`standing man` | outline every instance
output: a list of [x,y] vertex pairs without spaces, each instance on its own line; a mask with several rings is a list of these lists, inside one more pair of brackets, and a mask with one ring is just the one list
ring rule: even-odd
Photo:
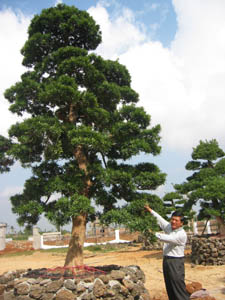
[[147,205],[145,205],[145,209],[153,215],[157,219],[157,223],[166,234],[156,233],[156,236],[159,240],[164,242],[163,253],[163,269],[164,279],[169,300],[189,300],[190,298],[185,285],[184,256],[184,252],[185,246],[187,239],[186,233],[183,228],[184,216],[180,212],[176,211],[172,214],[170,223],[168,222],[157,213],[153,210]]

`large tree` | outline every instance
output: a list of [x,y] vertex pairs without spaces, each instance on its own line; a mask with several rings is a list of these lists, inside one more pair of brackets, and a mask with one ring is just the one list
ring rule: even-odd
[[12,209],[18,216],[18,222],[22,225],[34,225],[43,213],[50,221],[62,226],[72,221],[72,232],[65,265],[82,265],[86,223],[96,216],[96,206],[101,205],[103,214],[110,211],[114,212],[120,200],[128,206],[136,201],[140,203],[143,191],[149,189],[153,190],[165,182],[165,176],[156,165],[150,162],[135,164],[128,163],[131,158],[142,153],[157,155],[160,151],[159,140],[160,126],[150,127],[150,117],[143,108],[135,106],[140,97],[131,87],[131,78],[127,69],[117,61],[105,60],[92,52],[101,43],[101,34],[98,26],[86,11],[79,11],[76,7],[60,4],[53,8],[46,9],[32,19],[28,32],[28,39],[22,49],[23,64],[29,70],[21,76],[21,80],[5,92],[5,97],[10,103],[10,111],[24,118],[22,122],[12,125],[9,131],[9,139],[1,139],[0,144],[4,154],[0,159],[4,163],[2,168],[6,171],[13,161],[19,161],[24,168],[31,168],[32,176],[26,182],[22,193],[11,197]]
[[216,218],[220,227],[221,234],[225,234],[225,153],[219,146],[217,141],[215,139],[208,141],[202,141],[193,149],[192,156],[192,160],[187,163],[185,169],[192,172],[192,175],[187,178],[186,181],[181,184],[175,184],[174,187],[176,192],[168,194],[163,200],[170,200],[172,205],[176,206],[180,203],[184,203],[183,208],[186,213],[186,215],[193,216],[193,211],[192,209],[194,205],[198,207],[198,218],[208,220],[212,217]]

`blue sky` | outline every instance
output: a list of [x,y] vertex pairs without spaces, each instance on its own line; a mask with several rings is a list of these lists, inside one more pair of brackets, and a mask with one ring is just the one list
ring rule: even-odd
[[[63,1],[43,0],[39,1],[23,0],[0,0],[0,42],[2,46],[0,52],[0,134],[7,136],[7,130],[18,118],[8,112],[8,104],[3,95],[4,90],[19,80],[20,76],[25,70],[21,65],[20,51],[26,39],[26,34],[29,23],[34,14],[39,14],[42,9],[47,8],[61,2],[87,10],[101,27],[103,42],[95,51],[107,59],[119,59],[120,63],[126,65],[132,77],[132,86],[140,95],[140,103],[151,116],[152,124],[161,124],[162,128],[161,137],[162,153],[157,157],[139,157],[138,160],[145,159],[155,162],[162,170],[168,174],[166,184],[158,189],[158,193],[162,195],[172,189],[172,183],[182,183],[188,175],[184,168],[191,156],[192,148],[196,146],[200,140],[216,138],[221,147],[225,149],[224,129],[225,125],[224,111],[225,107],[225,4],[225,0],[110,0],[97,1],[91,0],[67,0]],[[17,163],[10,173],[1,175],[0,186],[0,199],[3,209],[1,209],[0,222],[6,222],[11,226],[16,227],[16,217],[11,212],[9,197],[15,193],[22,191],[24,181],[29,175],[29,170],[22,170]],[[47,227],[46,223],[39,223],[40,227]]]

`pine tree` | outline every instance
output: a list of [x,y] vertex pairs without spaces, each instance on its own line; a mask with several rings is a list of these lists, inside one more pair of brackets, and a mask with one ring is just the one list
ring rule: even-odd
[[140,96],[131,88],[131,78],[127,69],[117,61],[105,60],[93,52],[102,40],[99,27],[88,13],[60,3],[58,6],[44,10],[31,21],[28,32],[28,38],[21,52],[24,56],[23,65],[29,69],[21,77],[21,81],[5,91],[5,97],[10,103],[10,111],[20,116],[25,116],[24,120],[11,126],[9,130],[9,139],[4,141],[2,146],[5,150],[1,160],[9,159],[8,168],[12,160],[19,161],[24,168],[31,168],[32,176],[25,183],[23,192],[11,197],[13,212],[18,215],[18,224],[29,226],[36,224],[43,214],[52,222],[62,226],[72,221],[72,234],[64,266],[83,264],[83,251],[86,223],[97,215],[96,206],[103,207],[102,214],[106,214],[125,211],[117,209],[119,201],[123,200],[127,207],[143,198],[141,192],[148,189],[154,190],[165,181],[165,175],[151,161],[134,165],[127,163],[133,157],[143,153],[148,153],[154,156],[160,153],[159,141],[160,125],[150,127],[150,117],[143,108],[136,106]]
[[207,220],[214,216],[217,219],[220,229],[221,234],[225,234],[225,153],[219,146],[217,141],[215,139],[208,141],[201,141],[197,147],[193,148],[192,157],[193,160],[189,161],[186,165],[185,169],[194,173],[186,179],[186,181],[180,184],[175,184],[174,186],[176,193],[184,203],[183,209],[189,217],[193,217],[193,206],[196,205],[199,209],[198,214],[198,218]]

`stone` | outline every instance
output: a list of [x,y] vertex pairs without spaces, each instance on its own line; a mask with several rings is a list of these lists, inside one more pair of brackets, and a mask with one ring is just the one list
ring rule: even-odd
[[111,280],[108,282],[108,286],[112,288],[113,287],[119,284],[120,283],[116,280]]
[[120,291],[122,295],[127,296],[129,294],[129,290],[123,285],[121,285],[121,291]]
[[65,289],[60,290],[56,295],[56,298],[54,299],[59,300],[73,300],[77,299],[75,295],[70,291]]
[[187,291],[190,295],[195,292],[202,289],[202,284],[198,282],[191,282],[193,283],[186,284],[186,289]]
[[117,293],[117,294],[121,292],[121,288],[122,286],[119,281],[113,280],[109,281],[109,282],[108,286]]
[[107,284],[109,281],[109,276],[107,275],[103,275],[103,274],[98,277],[98,278],[102,280],[103,283]]
[[8,275],[1,276],[0,279],[0,284],[5,284],[9,281],[14,280],[14,276],[11,274],[6,274]]
[[44,291],[44,288],[37,284],[38,285],[34,285],[32,286],[29,294],[30,296],[31,297],[35,299],[40,299]]
[[53,281],[49,283],[46,287],[46,291],[49,292],[56,292],[61,288],[63,284],[63,280],[61,279],[59,280]]
[[40,281],[40,285],[43,285],[44,286],[51,282],[51,280],[49,279],[45,279]]
[[85,281],[84,285],[85,289],[91,291],[93,290],[94,282],[90,282],[86,283]]
[[84,278],[84,282],[85,282],[89,283],[94,281],[95,277],[94,279],[94,276],[90,276],[86,278]]
[[86,292],[82,294],[78,299],[83,300],[96,300],[96,297],[91,293],[86,293]]
[[104,297],[112,297],[116,296],[116,292],[112,290],[108,289],[107,289],[104,294]]
[[4,293],[5,287],[4,285],[0,284],[0,295],[2,295]]
[[223,247],[224,247],[225,238],[210,237],[205,238],[199,237],[193,237],[191,247],[192,251],[191,258],[192,263],[204,265],[220,265],[225,264],[224,253],[221,251],[225,250]]
[[53,300],[55,296],[55,294],[53,293],[47,293],[43,295],[41,299],[42,300]]
[[43,278],[39,277],[34,280],[36,280],[36,284],[40,284],[43,280]]
[[219,253],[217,252],[215,252],[211,254],[213,258],[217,258],[219,255]]
[[81,300],[87,300],[89,297],[89,295],[87,291],[85,291],[85,292],[80,295],[79,295],[78,299]]
[[141,281],[145,282],[145,276],[143,271],[141,270],[137,270],[136,275],[136,276],[138,280],[143,280]]
[[125,287],[130,291],[134,288],[134,284],[131,280],[125,279],[124,278],[122,282]]
[[97,297],[98,298],[103,296],[106,290],[106,286],[104,284],[101,280],[97,278],[94,283],[93,290],[93,295]]
[[111,270],[110,276],[112,279],[117,280],[122,280],[125,276],[126,275],[123,271],[117,270],[113,270],[112,272]]
[[114,298],[111,299],[122,300],[123,300],[123,297],[119,295],[115,295],[117,296]]
[[4,295],[4,300],[16,300],[16,296],[15,296],[13,291],[9,291],[11,292],[5,292]]
[[25,283],[21,283],[17,285],[16,286],[16,293],[19,295],[27,295],[29,293],[30,289],[30,285],[28,283],[24,282]]
[[85,283],[81,281],[78,285],[77,283],[76,290],[79,294],[80,293],[84,292],[86,290],[85,285]]
[[11,291],[9,290],[14,289],[15,283],[13,279],[12,281],[9,281],[5,286],[5,290],[7,291]]
[[137,284],[134,284],[134,286],[131,292],[132,296],[136,297],[137,296],[141,294],[142,291],[143,293],[143,288]]
[[71,290],[75,290],[76,288],[76,284],[75,286],[74,280],[70,279],[66,280],[65,279],[64,286],[65,288]]
[[37,283],[38,282],[37,279],[31,278],[30,277],[27,281],[27,283],[31,284],[32,285]]
[[[40,277],[36,279],[27,277],[27,273],[25,270],[19,277],[15,277],[18,272],[5,273],[2,278],[2,281],[6,284],[0,284],[0,300],[62,300],[60,299],[67,300],[150,300],[149,295],[144,286],[144,272],[137,266],[133,266],[123,267],[114,265],[100,267],[105,271],[110,273],[98,275],[99,277],[90,276],[87,278],[76,278],[72,279],[64,278],[66,279],[60,278],[59,280],[48,278],[44,279]],[[26,277],[22,277],[24,273]]]
[[18,278],[14,280],[15,285],[19,285],[20,284],[28,281],[28,278],[19,278],[18,280]]
[[149,293],[146,291],[143,293],[141,293],[140,298],[140,300],[151,300]]

